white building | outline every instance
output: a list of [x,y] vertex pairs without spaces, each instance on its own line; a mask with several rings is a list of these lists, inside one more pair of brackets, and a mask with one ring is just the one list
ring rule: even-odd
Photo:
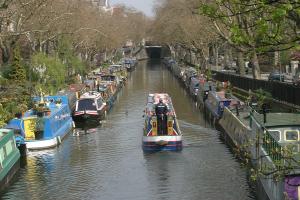
[[91,0],[92,4],[102,10],[106,12],[112,12],[112,6],[111,8],[109,0]]

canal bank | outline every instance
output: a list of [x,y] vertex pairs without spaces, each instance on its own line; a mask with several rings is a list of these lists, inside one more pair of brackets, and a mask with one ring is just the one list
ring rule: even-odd
[[[186,199],[191,200],[206,199],[255,199],[247,182],[246,172],[222,142],[217,131],[210,127],[205,121],[202,115],[196,107],[186,91],[172,74],[161,65],[160,61],[142,61],[128,79],[127,86],[119,93],[115,104],[104,123],[98,127],[85,127],[85,131],[79,129],[79,136],[70,135],[65,139],[64,144],[56,149],[39,152],[33,152],[28,155],[27,166],[21,170],[18,179],[2,197],[6,199],[107,199],[134,199],[138,200],[145,199]],[[152,154],[144,154],[141,147],[143,131],[143,111],[147,96],[151,92],[168,92],[172,98],[184,139],[183,152],[163,152]]]

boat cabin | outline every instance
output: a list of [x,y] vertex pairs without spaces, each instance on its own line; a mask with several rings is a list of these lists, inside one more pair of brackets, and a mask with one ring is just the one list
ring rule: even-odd
[[205,104],[207,108],[216,119],[218,119],[221,117],[224,110],[224,107],[231,107],[236,105],[238,101],[237,99],[234,99],[230,97],[228,98],[227,99],[226,92],[223,90],[218,92],[214,91],[210,91],[208,94],[207,99],[205,102]]
[[96,111],[104,104],[103,99],[100,92],[92,91],[91,91],[83,94],[77,102],[75,111]]

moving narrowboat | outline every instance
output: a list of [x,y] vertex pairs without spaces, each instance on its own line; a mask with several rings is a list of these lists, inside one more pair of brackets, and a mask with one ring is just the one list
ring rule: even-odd
[[9,186],[10,183],[13,178],[19,169],[20,167],[20,153],[16,145],[14,134],[12,129],[0,129],[0,161],[1,165],[0,170],[0,191],[2,191]]
[[106,112],[106,103],[104,102],[100,92],[92,91],[88,92],[87,92],[82,95],[81,96],[79,100],[77,100],[75,110],[73,114],[73,118],[75,122],[82,122],[86,120],[95,120],[99,121],[105,118]]
[[[144,134],[142,138],[142,146],[144,151],[161,151],[163,150],[178,151],[182,150],[182,135],[178,123],[173,105],[171,99],[169,95],[165,93],[157,93],[148,95],[147,104],[145,110],[145,116]],[[155,114],[155,108],[158,103],[161,98],[163,102],[168,108],[168,112],[165,117],[165,120],[158,121],[161,119]]]
[[56,146],[60,144],[64,137],[72,130],[73,126],[73,122],[67,96],[42,96],[33,98],[35,104],[33,108],[24,113],[24,115],[17,117],[9,121],[7,127],[11,127],[14,129],[22,130],[20,132],[21,136],[25,138],[26,147],[30,150],[35,150],[51,148]]

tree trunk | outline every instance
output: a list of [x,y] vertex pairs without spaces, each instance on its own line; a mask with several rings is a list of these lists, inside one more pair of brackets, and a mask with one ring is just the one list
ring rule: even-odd
[[252,68],[253,78],[256,79],[261,79],[260,67],[259,64],[257,54],[255,50],[253,50],[252,58],[251,60],[252,64]]
[[245,67],[244,56],[242,51],[238,51],[237,56],[237,63],[238,71],[240,75],[245,75]]
[[230,56],[229,55],[231,50],[229,46],[228,49],[224,51],[224,68],[227,68],[231,66],[232,62],[230,60]]

